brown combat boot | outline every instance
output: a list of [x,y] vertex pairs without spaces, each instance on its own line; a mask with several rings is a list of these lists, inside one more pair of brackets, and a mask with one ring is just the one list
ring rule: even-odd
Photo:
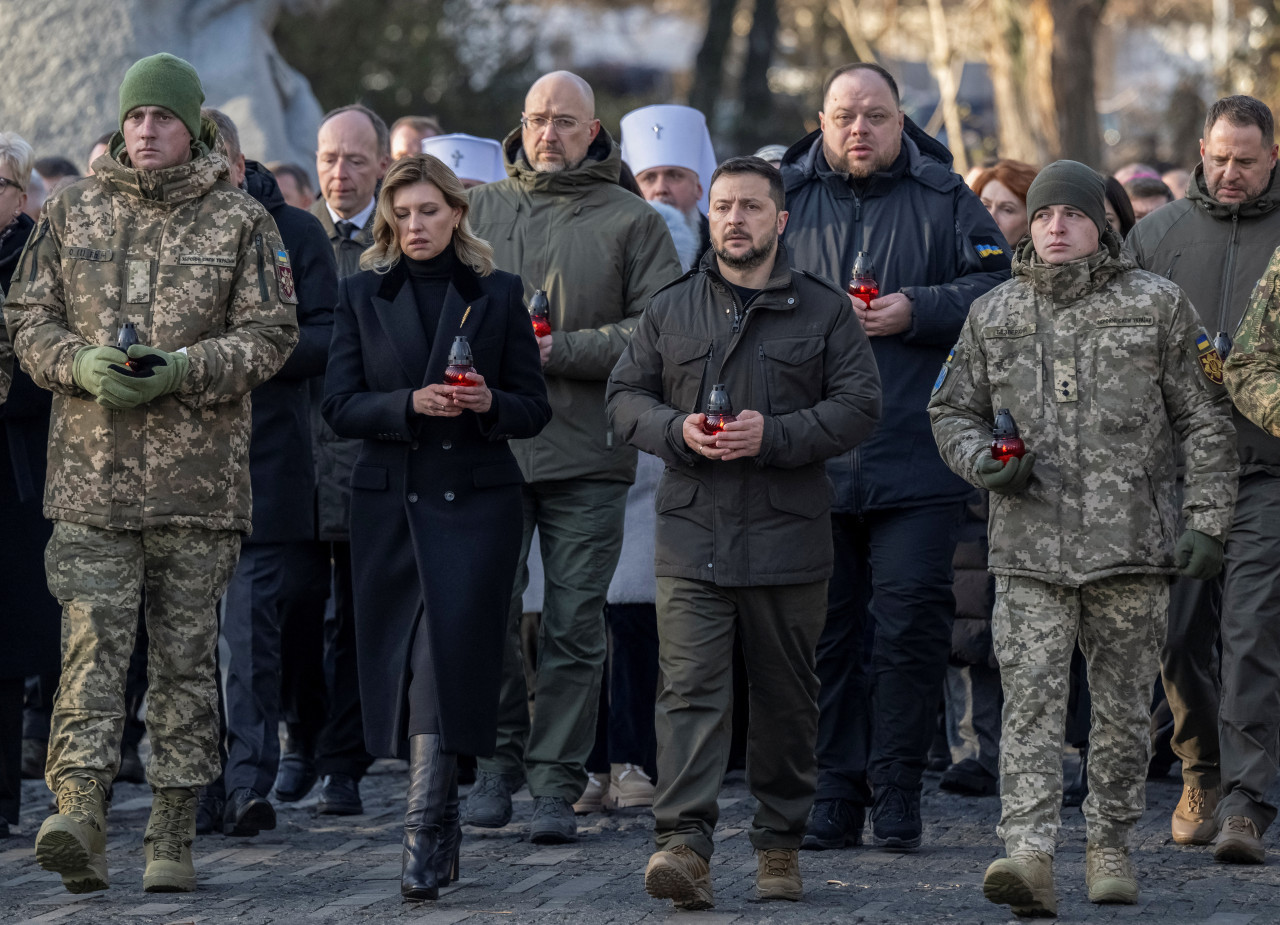
[[1175,843],[1182,845],[1206,845],[1212,842],[1218,830],[1214,814],[1219,798],[1217,789],[1207,790],[1192,787],[1184,784],[1182,796],[1172,816],[1171,825],[1172,837]]
[[196,889],[196,875],[192,860],[191,847],[195,834],[197,799],[195,790],[184,788],[165,788],[155,792],[151,814],[144,836],[145,869],[143,879],[144,891],[149,893],[190,892]]
[[802,881],[798,861],[798,850],[794,849],[775,848],[756,851],[758,863],[756,883],[757,895],[760,900],[778,900],[799,901],[803,896]]
[[96,779],[68,778],[59,785],[57,796],[57,813],[48,817],[42,825],[35,842],[36,860],[42,868],[60,874],[67,891],[78,894],[107,889],[109,885],[105,849],[106,793]]
[[1127,847],[1087,845],[1085,863],[1085,876],[1089,900],[1094,903],[1105,904],[1136,904],[1139,890],[1137,881]]
[[1026,917],[1057,917],[1057,903],[1052,869],[1053,859],[1048,853],[1027,849],[1017,849],[1009,857],[996,860],[986,870],[983,880],[983,894],[992,903],[1009,905],[1015,915]]
[[701,910],[713,908],[714,900],[708,862],[687,845],[680,844],[669,850],[658,851],[651,856],[645,872],[645,889],[650,897],[671,899],[678,910]]
[[1214,859],[1221,863],[1250,864],[1260,864],[1265,862],[1265,851],[1258,828],[1252,820],[1242,815],[1232,815],[1227,817],[1214,843]]

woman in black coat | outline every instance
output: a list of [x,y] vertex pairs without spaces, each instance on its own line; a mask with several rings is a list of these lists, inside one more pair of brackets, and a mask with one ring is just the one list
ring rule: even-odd
[[[408,899],[433,899],[456,875],[461,833],[457,793],[457,754],[490,755],[495,746],[504,634],[520,543],[522,476],[506,440],[535,436],[551,417],[538,353],[519,277],[492,269],[492,248],[472,234],[466,222],[467,202],[460,182],[442,162],[425,154],[398,160],[387,173],[378,197],[372,247],[361,257],[365,271],[343,280],[326,380],[322,413],[338,435],[364,439],[353,473],[350,523],[359,677],[366,745],[375,755],[409,757],[411,764],[400,891]],[[451,345],[459,335],[468,338],[474,359],[474,385],[443,385]]]
[[[44,569],[44,551],[53,527],[43,516],[42,503],[46,465],[46,448],[51,408],[51,392],[38,387],[14,363],[8,397],[0,396],[0,547],[0,581],[4,597],[0,609],[0,765],[0,838],[8,834],[8,823],[18,824],[20,804],[25,677],[40,676],[42,697],[51,699],[59,668],[60,605],[48,590]],[[34,223],[22,210],[34,158],[31,147],[15,133],[0,133],[0,295],[7,292]]]

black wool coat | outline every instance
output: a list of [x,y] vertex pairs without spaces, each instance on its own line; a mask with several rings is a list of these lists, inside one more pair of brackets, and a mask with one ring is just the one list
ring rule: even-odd
[[316,534],[315,492],[316,484],[312,448],[310,381],[323,374],[332,337],[333,313],[337,303],[338,284],[336,263],[328,237],[319,220],[306,211],[286,204],[272,173],[251,160],[247,163],[245,189],[268,210],[278,227],[291,261],[297,298],[296,312],[300,334],[298,343],[279,373],[252,391],[252,436],[250,450],[253,532],[247,543],[303,542],[313,540]]
[[[522,530],[521,473],[506,441],[535,436],[552,417],[520,277],[499,271],[482,278],[460,263],[454,273],[436,332],[424,333],[406,269],[399,264],[384,276],[368,271],[343,279],[321,410],[336,434],[363,440],[352,474],[350,524],[358,666],[366,745],[375,756],[407,756],[409,656],[419,611],[429,636],[443,746],[449,752],[484,756],[494,752],[504,637]],[[469,337],[476,367],[493,393],[493,407],[482,416],[469,411],[456,418],[425,417],[412,411],[412,392],[442,380],[450,345],[459,333]]]
[[[56,678],[60,657],[60,605],[47,588],[43,554],[53,528],[43,515],[42,501],[47,464],[47,447],[52,394],[36,385],[15,361],[12,372],[13,381],[6,401],[0,407],[0,516],[0,579],[5,593],[0,613],[0,678],[8,679],[39,674]],[[0,291],[7,294],[10,281],[35,222],[20,214],[11,230],[0,239]]]

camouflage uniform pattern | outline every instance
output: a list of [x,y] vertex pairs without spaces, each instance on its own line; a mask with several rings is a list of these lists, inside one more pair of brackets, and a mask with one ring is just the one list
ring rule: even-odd
[[1224,368],[1225,384],[1236,407],[1249,419],[1272,435],[1280,437],[1280,248],[1272,256],[1264,274],[1255,287],[1235,337],[1234,346]]
[[1088,771],[1090,791],[1083,806],[1089,844],[1127,847],[1128,833],[1144,811],[1146,770],[1149,754],[1149,699],[1165,634],[1169,594],[1167,578],[1157,575],[1116,575],[1075,588],[1017,576],[998,576],[992,630],[1005,698],[1000,758],[1001,819],[997,831],[1010,853],[1024,848],[1054,854],[1059,823],[1063,784],[1061,755],[1072,649],[1077,639],[1087,660],[1093,714]]
[[935,387],[928,411],[942,456],[953,471],[980,487],[975,465],[989,453],[995,413],[1009,407],[1036,462],[1028,489],[1012,495],[990,494],[990,568],[998,578],[993,633],[1005,696],[1000,763],[1002,817],[998,831],[1010,853],[1023,848],[1054,853],[1062,792],[1061,751],[1072,645],[1078,640],[1088,661],[1094,723],[1090,738],[1089,796],[1084,807],[1090,844],[1122,846],[1144,806],[1150,693],[1166,631],[1168,592],[1178,520],[1175,502],[1175,457],[1180,446],[1186,458],[1184,516],[1188,527],[1224,540],[1229,527],[1236,494],[1237,452],[1220,363],[1185,293],[1166,280],[1135,267],[1109,231],[1100,250],[1088,258],[1053,267],[1041,261],[1029,242],[1013,262],[1014,278],[977,300]]
[[45,557],[50,590],[63,606],[62,636],[63,668],[55,701],[45,781],[54,792],[70,777],[95,778],[106,790],[116,776],[123,725],[125,680],[136,631],[138,601],[145,588],[147,626],[150,638],[147,725],[153,752],[147,775],[152,788],[195,787],[209,784],[220,771],[217,754],[218,715],[214,653],[218,636],[216,608],[235,566],[241,546],[239,533],[167,525],[139,531],[112,530],[73,522],[57,521]]
[[[49,201],[19,263],[4,311],[17,358],[38,386],[54,391],[44,512],[49,519],[134,530],[161,524],[248,532],[251,512],[249,471],[250,390],[273,375],[285,362],[299,335],[291,296],[283,301],[277,280],[291,271],[273,219],[256,201],[227,182],[226,160],[206,152],[184,164],[158,171],[140,171],[121,165],[122,141],[116,136],[116,157],[99,158],[95,175],[75,183]],[[73,355],[86,346],[112,344],[125,321],[135,322],[140,342],[169,352],[185,348],[190,361],[189,373],[177,392],[130,410],[114,412],[101,406],[72,380]]]
[[1174,573],[1172,557],[1178,526],[1175,487],[1176,449],[1185,450],[1186,470],[1183,510],[1187,527],[1224,540],[1230,526],[1236,491],[1237,451],[1220,364],[1190,302],[1175,284],[1135,267],[1109,231],[1103,249],[1089,258],[1054,267],[1043,263],[1028,243],[1014,261],[1014,278],[976,300],[928,405],[936,441],[947,465],[979,488],[975,465],[989,451],[996,410],[1009,407],[1036,462],[1029,488],[1015,495],[992,494],[990,516],[990,569],[997,575],[1018,575],[1075,587],[1114,574]]

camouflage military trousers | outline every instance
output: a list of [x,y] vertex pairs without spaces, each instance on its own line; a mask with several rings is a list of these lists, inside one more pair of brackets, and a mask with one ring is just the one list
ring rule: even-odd
[[1095,581],[1076,588],[1019,577],[997,576],[993,636],[1005,697],[999,765],[1002,813],[997,831],[1010,853],[1024,847],[1053,854],[1059,827],[1063,783],[1062,750],[1072,649],[1077,638],[1087,662],[1092,711],[1088,772],[1089,794],[1083,805],[1089,844],[1127,846],[1129,832],[1144,811],[1151,695],[1167,624],[1168,578],[1160,575],[1122,575]]
[[124,532],[57,520],[45,556],[49,589],[62,605],[62,671],[54,706],[45,779],[53,791],[68,777],[96,778],[106,789],[117,773],[124,720],[124,684],[136,633],[139,603],[145,594],[149,649],[147,726],[153,751],[147,775],[152,788],[204,786],[218,776],[218,710],[214,671],[218,628],[216,607],[230,579],[239,554],[240,536],[237,532],[168,526]]

